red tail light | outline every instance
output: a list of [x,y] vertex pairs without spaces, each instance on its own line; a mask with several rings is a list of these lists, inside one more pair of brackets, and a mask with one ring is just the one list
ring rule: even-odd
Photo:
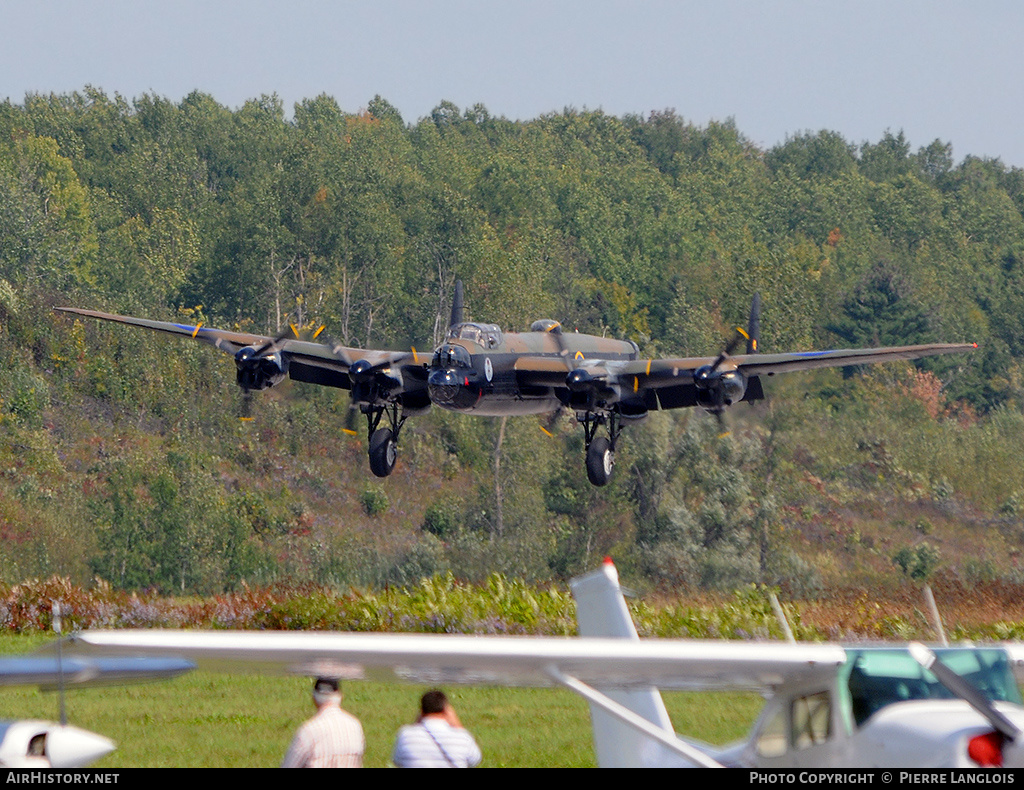
[[981,767],[1001,767],[1003,763],[1002,747],[1004,738],[997,730],[974,737],[970,740],[968,746],[968,756]]

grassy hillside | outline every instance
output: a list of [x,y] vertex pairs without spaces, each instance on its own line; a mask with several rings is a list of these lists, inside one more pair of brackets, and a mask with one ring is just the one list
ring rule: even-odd
[[[1024,171],[973,156],[954,163],[950,145],[937,140],[915,150],[901,133],[855,146],[831,132],[807,133],[762,151],[730,123],[697,127],[672,111],[620,118],[572,111],[516,122],[442,102],[430,117],[409,125],[379,96],[355,114],[325,96],[299,103],[290,121],[274,96],[230,110],[198,92],[182,99],[109,97],[90,89],[0,105],[0,581],[61,576],[81,585],[206,595],[283,583],[373,590],[443,574],[478,582],[493,572],[529,582],[565,581],[611,553],[637,587],[690,595],[767,584],[800,601],[900,587],[929,579],[965,589],[1018,584],[1024,474],[1017,459],[1024,435],[1024,332]],[[253,421],[243,423],[231,358],[197,344],[56,314],[53,306],[72,305],[272,334],[288,321],[356,346],[430,349],[443,329],[455,278],[466,281],[467,316],[517,330],[548,316],[586,332],[634,339],[650,356],[717,353],[758,292],[764,299],[763,351],[942,341],[977,341],[975,353],[909,365],[781,376],[766,382],[767,402],[731,409],[729,437],[703,412],[655,414],[623,434],[612,484],[597,490],[584,481],[581,429],[566,417],[549,439],[533,419],[477,419],[434,413],[408,421],[395,474],[379,481],[367,471],[365,437],[346,438],[347,393],[288,382],[254,399]]]

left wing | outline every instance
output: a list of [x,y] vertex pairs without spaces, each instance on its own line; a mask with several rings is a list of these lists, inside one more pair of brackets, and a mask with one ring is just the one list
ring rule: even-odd
[[763,691],[792,679],[830,678],[845,659],[845,651],[836,645],[794,645],[779,643],[739,643],[697,640],[643,640],[634,642],[613,638],[566,638],[316,632],[258,632],[134,630],[80,632],[69,639],[69,651],[79,655],[183,656],[208,669],[281,672],[305,675],[333,675],[348,679],[375,679],[422,683],[547,687],[559,685],[552,670],[606,688],[659,687],[669,689],[742,689]]
[[[782,353],[772,354],[749,354],[727,357],[720,366],[722,370],[737,370],[749,376],[764,375],[828,367],[839,367],[880,363],[898,360],[911,360],[931,356],[967,352],[977,348],[977,344],[928,344],[908,346]],[[689,375],[692,381],[693,372],[700,368],[715,363],[715,357],[698,358],[670,358],[632,361],[616,367],[619,375],[640,377],[643,384],[654,387],[670,384],[672,380]]]
[[[741,374],[748,383],[757,380],[759,376],[822,368],[874,364],[900,360],[910,360],[932,356],[968,352],[977,348],[977,344],[927,344],[908,346],[764,354],[748,354],[726,357],[712,373],[710,384],[733,372]],[[656,390],[661,408],[673,408],[678,405],[695,405],[699,383],[694,380],[701,370],[713,367],[718,358],[680,358],[630,362],[615,373],[628,379],[633,376],[636,389]]]
[[672,358],[622,361],[618,360],[581,359],[571,371],[562,360],[549,357],[523,357],[515,364],[520,383],[600,390],[609,396],[609,402],[639,400],[648,409],[668,409],[708,404],[701,400],[700,393],[731,387],[735,398],[710,405],[728,405],[739,400],[755,400],[763,397],[759,376],[820,368],[862,365],[973,351],[978,344],[926,344],[907,346],[765,354],[753,353],[733,356]]

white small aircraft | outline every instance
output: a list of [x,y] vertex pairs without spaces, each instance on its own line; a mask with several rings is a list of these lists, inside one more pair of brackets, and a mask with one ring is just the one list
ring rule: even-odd
[[[194,664],[186,660],[158,658],[60,658],[36,655],[0,658],[0,685],[37,685],[46,690],[68,687],[115,685],[174,677],[194,668]],[[116,749],[114,742],[105,737],[71,725],[38,720],[0,721],[0,768],[81,768],[89,765]]]
[[[432,685],[457,684],[570,688],[590,703],[596,758],[602,767],[717,766],[777,769],[800,767],[976,767],[984,765],[1024,766],[1024,708],[1014,675],[1024,678],[1024,648],[957,648],[932,651],[923,646],[848,649],[837,645],[697,640],[639,640],[626,606],[614,566],[608,561],[602,568],[573,582],[581,637],[569,638],[307,632],[86,631],[69,638],[74,653],[187,657],[208,668],[232,670],[245,667],[306,675],[331,675],[346,679],[386,679]],[[746,741],[721,749],[676,736],[657,688],[688,690],[739,689],[763,691],[768,702]]]

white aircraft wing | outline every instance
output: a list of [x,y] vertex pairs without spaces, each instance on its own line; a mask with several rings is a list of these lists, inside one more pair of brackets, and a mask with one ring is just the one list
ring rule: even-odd
[[834,645],[795,645],[775,643],[729,643],[695,640],[653,640],[633,641],[611,638],[568,638],[314,632],[257,632],[142,630],[84,631],[69,638],[69,652],[79,655],[99,655],[179,657],[195,661],[201,668],[292,673],[309,676],[332,675],[347,679],[378,679],[430,684],[459,684],[512,686],[556,686],[555,674],[569,675],[589,684],[622,689],[652,686],[668,689],[743,689],[764,691],[793,679],[829,678],[846,658],[843,649]]
[[32,655],[0,658],[0,685],[38,685],[47,689],[55,688],[62,682],[69,687],[116,685],[175,677],[196,668],[192,662],[185,659],[170,657],[136,658],[98,658],[66,657],[60,662],[53,656]]

